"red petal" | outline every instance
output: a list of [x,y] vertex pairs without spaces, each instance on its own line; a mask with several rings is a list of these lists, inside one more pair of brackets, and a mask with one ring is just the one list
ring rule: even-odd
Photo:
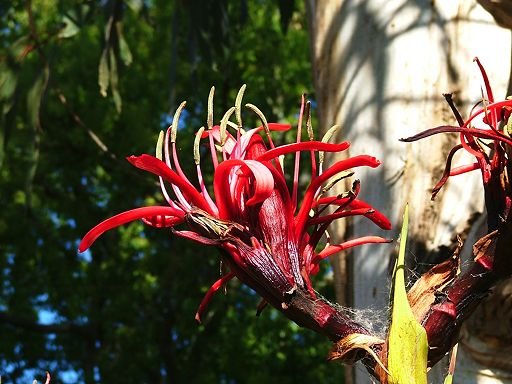
[[196,321],[201,322],[200,317],[213,297],[213,294],[217,291],[236,275],[232,271],[216,281],[209,289],[202,300],[199,306],[195,316]]
[[139,219],[146,218],[150,219],[156,216],[176,216],[176,223],[183,221],[184,216],[184,212],[171,207],[163,206],[151,206],[149,207],[143,207],[123,212],[103,221],[90,230],[83,238],[78,248],[79,252],[83,252],[89,248],[97,238],[105,232],[116,227]]
[[263,164],[257,161],[253,160],[245,160],[243,164],[249,168],[254,178],[254,192],[250,199],[245,203],[248,205],[253,205],[263,201],[270,196],[274,188],[274,179],[272,174],[270,170]]
[[158,228],[172,227],[179,223],[183,222],[183,219],[179,217],[173,216],[168,216],[158,215],[160,216],[146,217],[141,218],[141,219],[145,224],[153,227]]
[[[270,131],[287,131],[292,128],[290,124],[280,123],[268,123],[268,127]],[[255,129],[261,130],[265,128],[262,125]]]
[[317,254],[313,263],[316,263],[323,259],[343,250],[364,244],[377,243],[389,243],[393,240],[383,238],[378,236],[366,236],[354,239],[338,244],[332,245],[327,247]]
[[300,235],[304,228],[309,212],[312,207],[316,192],[325,181],[337,174],[353,167],[364,166],[376,167],[380,165],[380,161],[373,157],[366,155],[357,156],[342,160],[337,162],[321,175],[315,178],[307,189],[305,193],[302,205],[295,219],[296,225],[296,237],[300,239]]
[[353,209],[345,210],[338,212],[319,217],[309,218],[306,225],[314,225],[323,223],[327,222],[331,222],[337,219],[342,218],[353,216],[365,216],[373,214],[374,210],[370,208],[361,208],[357,209]]
[[240,206],[240,201],[236,200],[241,196],[236,196],[232,189],[230,188],[230,184],[236,183],[235,177],[240,177],[232,174],[233,169],[239,169],[246,173],[250,173],[254,179],[253,185],[254,190],[246,203],[248,205],[256,204],[268,198],[274,189],[274,179],[270,170],[265,165],[254,160],[228,160],[221,163],[215,171],[214,180],[214,190],[217,204],[221,218],[231,218],[234,212],[233,208]]
[[474,163],[472,164],[471,164],[460,166],[457,167],[452,169],[449,174],[449,176],[455,176],[469,172],[480,168],[479,163]]
[[489,101],[489,102],[493,103],[494,101],[492,90],[487,74],[478,57],[475,57],[474,60],[477,64],[480,70],[485,85],[486,91]]
[[181,190],[185,197],[189,199],[192,204],[211,214],[211,210],[207,202],[201,194],[201,193],[197,191],[193,185],[189,182],[181,177],[167,166],[164,162],[152,156],[145,154],[138,156],[129,156],[127,159],[131,164],[138,168],[152,173],[163,178],[176,186]]
[[374,212],[364,215],[371,220],[381,228],[387,230],[391,230],[392,226],[390,222],[386,216],[379,211],[374,208],[369,204],[361,200],[355,200],[352,201],[348,206],[352,209],[370,209]]
[[[428,129],[413,136],[406,138],[402,138],[398,140],[405,142],[411,142],[419,140],[437,134],[442,133],[453,132],[462,133],[466,135],[470,135],[484,139],[487,139],[501,141],[511,146],[512,146],[512,140],[503,134],[499,134],[494,131],[490,129],[482,129],[462,127],[452,126],[439,126],[434,128]],[[502,105],[512,105],[512,100],[505,102],[498,102],[494,105],[504,106]],[[483,112],[483,109],[473,115],[472,118]],[[470,120],[466,122],[467,125]]]
[[342,151],[346,149],[350,146],[350,142],[344,142],[337,144],[327,143],[316,141],[308,141],[306,142],[294,143],[280,146],[270,150],[265,153],[257,158],[258,161],[267,161],[282,155],[290,153],[294,153],[299,151],[310,150],[315,150],[327,152],[337,152]]

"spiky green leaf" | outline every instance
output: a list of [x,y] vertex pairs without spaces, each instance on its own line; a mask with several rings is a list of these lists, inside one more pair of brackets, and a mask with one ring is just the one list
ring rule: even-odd
[[406,205],[404,214],[400,240],[400,245],[398,258],[395,264],[393,275],[393,289],[392,316],[390,330],[388,340],[388,370],[390,374],[389,381],[390,384],[427,384],[427,361],[428,345],[427,336],[425,330],[416,320],[408,301],[405,286],[405,257],[406,243],[408,231],[408,206]]

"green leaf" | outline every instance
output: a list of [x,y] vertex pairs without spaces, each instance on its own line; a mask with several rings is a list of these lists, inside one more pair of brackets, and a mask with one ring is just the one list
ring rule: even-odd
[[128,66],[132,63],[133,59],[132,54],[122,32],[122,25],[119,21],[116,24],[117,35],[119,44],[119,51],[120,57],[123,62],[126,66]]
[[143,7],[143,0],[126,0],[125,2],[131,10],[135,12],[135,13],[139,13]]
[[30,123],[33,128],[39,128],[39,118],[40,108],[41,104],[49,77],[49,67],[45,66],[33,84],[27,95],[27,107],[28,115]]
[[[5,101],[11,99],[14,94],[16,87],[18,78],[16,73],[4,63],[0,63],[0,101]],[[7,113],[9,111],[3,111],[3,113]]]
[[79,26],[75,23],[75,21],[71,19],[68,15],[64,15],[62,19],[64,26],[61,30],[58,35],[61,38],[69,38],[75,36],[80,30]]
[[27,206],[31,208],[32,202],[32,195],[33,183],[39,161],[40,149],[40,134],[41,130],[40,121],[40,110],[42,101],[49,77],[49,67],[45,66],[32,86],[27,95],[27,105],[28,119],[32,127],[33,133],[33,140],[27,147],[29,151],[28,160],[28,168],[25,181],[25,190],[27,198]]
[[444,382],[444,384],[452,384],[453,379],[453,375],[452,374],[448,374],[445,379]]
[[427,336],[425,330],[416,320],[408,301],[405,286],[405,263],[404,265],[405,256],[406,242],[408,230],[408,207],[406,204],[404,215],[402,228],[401,232],[399,254],[394,268],[393,289],[392,317],[388,341],[388,370],[390,374],[389,381],[390,384],[427,384],[427,361],[428,345]]
[[100,59],[98,73],[98,84],[100,88],[100,93],[103,97],[107,97],[107,91],[109,86],[110,74],[108,63],[108,54],[110,50],[106,47],[103,51]]
[[117,59],[113,50],[110,50],[110,56],[109,54],[110,62],[110,84],[112,91],[112,93],[117,112],[120,113],[122,108],[122,102],[118,87],[118,78],[117,63]]

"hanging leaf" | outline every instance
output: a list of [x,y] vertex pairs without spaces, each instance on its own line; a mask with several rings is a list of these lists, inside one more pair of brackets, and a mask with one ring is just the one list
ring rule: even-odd
[[122,102],[118,87],[118,78],[117,63],[117,59],[113,50],[110,50],[109,60],[110,68],[110,84],[114,101],[115,106],[118,113],[120,113],[122,109]]
[[116,26],[117,34],[119,45],[119,54],[121,59],[126,66],[129,66],[132,62],[133,59],[132,54],[126,41],[123,34],[122,27],[122,23],[120,22],[116,22]]
[[46,65],[39,75],[29,91],[27,95],[27,109],[29,121],[31,125],[34,129],[40,129],[40,121],[39,117],[40,113],[40,108],[45,89],[49,78],[49,67]]
[[400,245],[398,258],[395,264],[393,275],[393,286],[392,313],[391,324],[388,339],[388,359],[389,383],[394,384],[427,384],[427,363],[428,345],[427,336],[425,330],[416,320],[408,301],[405,286],[405,256],[406,242],[408,230],[408,206],[406,205],[404,214],[400,240]]
[[40,109],[50,74],[49,67],[46,65],[32,86],[27,95],[27,105],[28,119],[32,128],[33,132],[32,143],[31,141],[27,147],[28,151],[28,168],[25,181],[26,204],[28,208],[31,208],[33,182],[36,172],[38,164],[40,149],[40,134],[41,130],[40,117]]
[[100,88],[100,93],[103,97],[107,97],[107,92],[109,85],[109,81],[110,73],[108,63],[108,54],[110,50],[106,47],[103,51],[100,60],[99,64],[98,77],[98,84]]
[[144,6],[143,1],[144,0],[125,0],[125,2],[131,10],[135,12],[135,13],[139,13],[143,7]]
[[80,30],[79,26],[76,23],[72,18],[67,15],[63,15],[62,20],[62,22],[64,26],[61,30],[58,35],[61,38],[69,38],[75,36]]
[[[4,63],[0,63],[0,103],[11,99],[13,95],[16,88],[18,78],[16,73]],[[2,113],[7,113],[8,111],[3,110]]]
[[2,167],[5,154],[5,147],[8,135],[9,132],[14,124],[13,119],[8,117],[9,111],[10,113],[16,101],[15,93],[18,82],[18,74],[12,67],[5,62],[0,62],[0,168]]

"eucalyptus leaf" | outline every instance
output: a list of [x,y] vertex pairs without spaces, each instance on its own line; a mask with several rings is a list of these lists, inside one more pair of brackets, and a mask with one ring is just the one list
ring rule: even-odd
[[39,118],[40,108],[41,104],[49,77],[49,67],[45,66],[34,82],[27,95],[27,107],[28,119],[31,125],[34,129],[38,129],[40,125]]
[[126,66],[128,66],[132,63],[133,59],[132,54],[128,45],[124,37],[122,29],[122,25],[119,21],[116,24],[117,35],[119,44],[119,54],[121,59]]
[[103,97],[107,97],[107,91],[109,86],[110,74],[108,62],[108,54],[110,50],[107,48],[105,48],[102,53],[99,64],[98,73],[98,84],[100,88],[100,93]]
[[32,193],[34,177],[36,173],[40,155],[40,136],[41,132],[40,119],[40,109],[48,81],[50,72],[48,66],[45,66],[33,84],[27,95],[27,106],[28,120],[32,128],[32,140],[27,147],[28,151],[28,168],[26,173],[25,182],[26,205],[30,208],[32,207]]
[[125,2],[131,10],[137,13],[139,13],[143,7],[143,0],[125,0]]
[[122,109],[122,100],[118,89],[119,81],[117,67],[117,59],[113,50],[110,50],[109,60],[110,68],[110,84],[112,91],[114,103],[116,107],[117,112],[120,113]]
[[[18,77],[16,73],[4,63],[0,63],[0,101],[10,100],[14,94],[17,85]],[[3,113],[7,113],[4,110]]]
[[59,37],[64,38],[69,38],[74,36],[80,31],[80,27],[76,24],[74,20],[71,19],[68,15],[64,15],[62,19],[63,25],[64,23],[64,28],[62,29],[58,35]]

